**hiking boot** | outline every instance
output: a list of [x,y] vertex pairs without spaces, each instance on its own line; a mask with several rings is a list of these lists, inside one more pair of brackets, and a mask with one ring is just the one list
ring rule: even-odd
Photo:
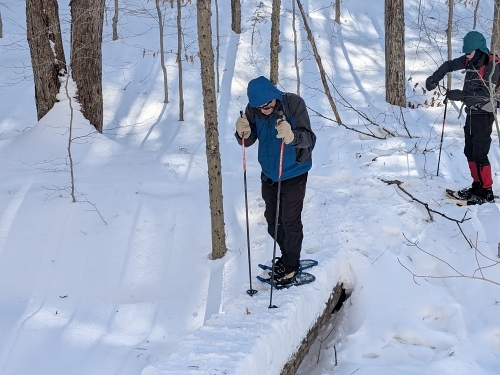
[[477,195],[477,192],[480,187],[480,182],[473,182],[471,187],[469,188],[465,188],[458,191],[457,190],[457,195],[460,199],[465,200],[469,200],[475,195]]
[[485,189],[486,191],[485,197],[486,201],[491,203],[495,203],[495,197],[492,188],[488,188],[490,189]]
[[493,194],[492,188],[486,188],[488,189],[480,188],[475,192],[477,193],[475,194],[484,199],[485,202],[490,202],[494,203],[495,201],[494,192]]
[[[274,271],[275,277],[274,275],[275,280],[279,278],[283,278],[286,274],[285,268],[283,263],[281,257],[276,257],[274,261]],[[272,276],[272,272],[273,271],[269,272],[269,276]]]
[[485,188],[480,188],[476,190],[476,195],[474,195],[470,198],[467,201],[468,205],[481,205],[481,204],[489,202],[490,203],[494,203],[495,201],[494,192],[493,194],[492,188],[484,189]]
[[274,281],[277,286],[285,286],[290,284],[295,281],[296,276],[299,274],[299,270],[295,270],[288,273],[285,273],[282,277],[278,277],[276,273],[275,276]]

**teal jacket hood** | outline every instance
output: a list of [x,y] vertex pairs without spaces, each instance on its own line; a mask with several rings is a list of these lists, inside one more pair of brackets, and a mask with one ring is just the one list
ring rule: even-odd
[[482,51],[487,54],[490,54],[486,44],[486,40],[484,36],[480,32],[476,31],[471,31],[467,33],[463,39],[463,50],[462,48],[463,53],[468,54],[477,49]]
[[247,94],[249,102],[249,106],[255,108],[263,105],[275,99],[282,101],[282,95],[281,91],[276,88],[268,79],[263,76],[261,76],[250,81],[247,88]]

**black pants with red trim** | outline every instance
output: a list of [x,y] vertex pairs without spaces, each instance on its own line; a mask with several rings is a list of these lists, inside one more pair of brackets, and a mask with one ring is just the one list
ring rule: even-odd
[[464,154],[469,162],[475,162],[478,167],[489,166],[490,164],[488,157],[491,143],[492,126],[494,119],[494,117],[492,113],[481,111],[468,110],[464,130],[465,141]]
[[[306,189],[308,172],[301,175],[281,182],[280,207],[278,217],[278,228],[276,241],[280,248],[282,255],[282,259],[286,273],[291,272],[299,268],[301,250],[303,238],[303,228],[301,216]],[[278,187],[278,183],[271,180],[262,174],[261,176],[262,184],[262,196],[265,202],[265,211],[264,215],[268,225],[268,232],[274,239],[276,220],[276,211]]]

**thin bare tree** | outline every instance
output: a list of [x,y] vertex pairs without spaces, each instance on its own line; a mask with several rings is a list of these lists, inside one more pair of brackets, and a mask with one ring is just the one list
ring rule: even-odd
[[330,91],[327,78],[322,62],[322,60],[317,49],[315,41],[313,37],[312,32],[308,24],[306,15],[304,9],[300,0],[296,0],[299,10],[300,10],[305,29],[306,29],[308,39],[311,44],[313,51],[314,56],[317,63],[320,74],[321,80],[327,97],[338,124],[341,125],[342,123],[339,113]]
[[212,42],[211,9],[211,0],[197,0],[197,22],[199,51],[201,66],[201,75],[203,98],[204,117],[205,121],[206,153],[208,168],[209,191],[211,218],[212,240],[212,259],[222,258],[225,254],[227,250],[225,240],[222,186],[221,160],[219,147],[217,113],[214,71],[214,58]]
[[112,19],[112,27],[113,35],[112,40],[116,40],[120,37],[118,37],[117,27],[118,21],[119,7],[118,0],[114,0],[114,15]]
[[177,52],[178,74],[179,100],[179,121],[184,121],[184,117],[183,115],[184,109],[183,86],[183,70],[182,63],[183,59],[182,54],[182,0],[177,0],[177,23],[178,39]]
[[2,20],[1,11],[0,13],[0,38],[3,38],[3,24]]
[[335,5],[335,22],[338,24],[340,24],[341,6],[341,0],[336,0]]
[[386,76],[386,101],[390,104],[402,107],[406,107],[405,82],[405,67],[404,38],[405,34],[404,21],[404,4],[403,0],[385,0],[385,54]]
[[278,81],[279,59],[278,55],[279,53],[279,46],[280,24],[280,20],[281,0],[273,0],[272,4],[271,25],[270,52],[270,81],[276,85]]
[[160,0],[155,0],[158,19],[159,32],[160,54],[160,61],[164,79],[164,103],[169,103],[168,92],[168,78],[167,69],[165,63],[164,39],[163,34],[164,36],[164,29],[162,12],[160,6]]
[[[447,41],[447,51],[448,61],[453,59],[452,58],[452,28],[453,22],[454,4],[454,0],[449,0],[448,3],[449,4],[448,21],[446,33]],[[447,89],[449,90],[451,89],[452,79],[452,73],[450,72],[448,73],[447,74]]]
[[473,19],[473,30],[477,29],[476,28],[477,22],[477,17],[480,1],[481,0],[477,0],[475,5]]
[[497,55],[500,55],[500,4],[500,0],[495,0],[494,3],[494,16],[492,33],[491,44],[490,48],[491,52]]
[[296,0],[292,0],[292,27],[294,39],[294,64],[296,73],[297,87],[296,91],[297,95],[300,95],[300,86],[301,82],[300,77],[300,71],[298,63],[298,42],[296,26],[296,21],[297,17],[296,10]]
[[70,0],[72,24],[71,22],[71,68],[73,80],[75,81],[78,91],[77,98],[81,106],[82,112],[85,118],[101,133],[103,129],[103,104],[102,81],[102,36],[104,17],[105,0]]
[[30,50],[35,88],[35,99],[38,119],[40,119],[52,108],[56,101],[56,97],[60,90],[59,74],[66,69],[66,64],[62,41],[59,17],[57,0],[26,0],[27,39]]

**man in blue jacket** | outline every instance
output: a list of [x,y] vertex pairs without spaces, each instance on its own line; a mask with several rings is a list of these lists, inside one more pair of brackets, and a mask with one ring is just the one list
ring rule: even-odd
[[493,111],[496,111],[497,103],[491,101],[491,88],[495,88],[500,72],[497,63],[490,58],[484,35],[476,31],[470,31],[463,39],[463,51],[464,55],[458,58],[444,62],[426,81],[427,90],[434,90],[442,78],[449,72],[460,70],[465,70],[464,84],[462,90],[457,89],[448,91],[447,96],[448,100],[461,101],[465,104],[466,118],[464,129],[465,145],[464,149],[473,182],[471,187],[460,190],[456,193],[461,199],[468,200],[469,204],[481,204],[487,202],[494,202],[494,196],[492,188],[493,183],[491,167],[488,157],[491,141],[492,126],[494,119]]
[[[247,92],[249,102],[244,115],[237,119],[235,136],[239,144],[245,139],[245,147],[252,146],[258,139],[258,160],[261,166],[262,196],[265,202],[265,216],[268,226],[268,233],[274,238],[277,203],[278,183],[281,177],[281,189],[277,236],[276,240],[283,256],[275,261],[275,284],[284,285],[291,283],[299,271],[300,255],[303,238],[303,227],[301,217],[308,173],[312,166],[312,151],[315,145],[316,137],[311,128],[306,106],[304,100],[296,94],[280,92],[267,78],[261,76],[249,82]],[[281,142],[285,142],[281,176],[279,174]]]

